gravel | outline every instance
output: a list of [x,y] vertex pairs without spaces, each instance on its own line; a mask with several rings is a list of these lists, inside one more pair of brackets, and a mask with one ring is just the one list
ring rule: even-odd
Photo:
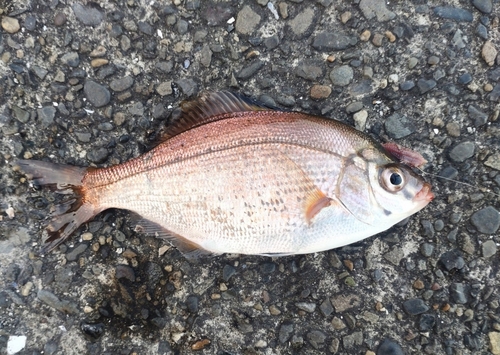
[[104,86],[96,82],[91,80],[87,80],[84,85],[84,89],[85,95],[87,99],[93,106],[97,108],[102,107],[108,104],[111,98],[111,95],[108,89]]
[[420,79],[417,81],[417,85],[419,89],[421,94],[424,94],[436,87],[437,84],[435,80],[430,79],[426,80],[424,79]]
[[473,22],[473,17],[472,12],[466,9],[458,8],[447,6],[439,6],[434,8],[434,13],[438,16],[447,19],[451,19],[460,22]]
[[428,311],[429,310],[429,306],[421,299],[412,299],[408,300],[403,303],[403,307],[406,313],[410,315],[416,315],[424,313]]
[[415,131],[415,127],[411,120],[407,117],[399,113],[395,113],[388,117],[384,124],[385,129],[387,133],[391,138],[395,139],[399,139],[407,136],[411,134]]
[[473,156],[475,151],[475,144],[472,142],[462,142],[451,149],[449,155],[452,160],[456,162],[463,162]]
[[458,250],[453,250],[445,252],[441,255],[439,260],[446,270],[449,271],[456,269],[460,270],[461,269],[465,266],[465,262],[461,254]]
[[467,294],[468,289],[466,285],[462,283],[452,283],[450,286],[450,295],[453,301],[458,304],[466,304],[468,299]]
[[330,76],[330,80],[332,81],[333,85],[341,86],[345,86],[349,84],[353,79],[354,75],[353,69],[349,66],[345,65],[343,65],[331,71]]
[[56,111],[55,107],[51,106],[47,106],[36,110],[37,111],[37,115],[40,122],[42,128],[47,128],[54,122],[55,114],[56,116]]
[[72,7],[74,14],[78,20],[82,23],[87,26],[97,26],[102,22],[104,17],[103,13],[99,10],[98,6],[96,7],[85,6],[80,3],[75,3]]
[[405,354],[403,350],[400,345],[392,340],[388,339],[385,339],[381,344],[378,349],[376,354],[379,355],[403,355]]
[[312,45],[316,50],[323,51],[338,51],[343,50],[356,45],[358,41],[356,37],[354,36],[341,33],[325,32],[321,32],[315,36]]
[[[320,354],[500,354],[498,249],[500,224],[500,156],[499,135],[500,70],[498,58],[498,3],[488,0],[448,3],[319,0],[315,1],[200,1],[138,2],[32,1],[10,0],[1,10],[0,80],[0,353],[29,354],[197,354]],[[279,257],[221,255],[191,263],[162,240],[136,232],[129,213],[109,209],[84,225],[55,251],[41,258],[38,254],[45,221],[54,203],[71,196],[55,195],[48,189],[33,189],[9,164],[15,159],[31,158],[82,166],[107,167],[141,155],[161,140],[161,131],[177,116],[179,104],[203,91],[231,89],[271,105],[337,119],[355,126],[382,142],[392,141],[420,152],[428,161],[422,170],[441,176],[425,175],[437,197],[422,211],[380,235],[336,250],[306,255]],[[469,186],[447,181],[443,177],[464,181]]]
[[476,212],[471,216],[471,220],[472,224],[476,227],[479,232],[485,234],[493,234],[497,232],[500,227],[500,214],[493,206],[488,206]]
[[238,72],[237,77],[239,79],[245,80],[250,78],[260,70],[265,64],[264,62],[258,59],[258,60],[253,61],[252,63],[248,65],[243,68]]

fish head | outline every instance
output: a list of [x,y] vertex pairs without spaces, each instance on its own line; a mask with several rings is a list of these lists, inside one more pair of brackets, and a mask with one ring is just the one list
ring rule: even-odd
[[360,221],[373,227],[377,226],[382,230],[386,229],[424,208],[434,197],[429,183],[413,171],[411,167],[397,161],[373,145],[355,155],[345,166],[337,191],[337,195],[343,206]]
[[391,219],[397,222],[419,211],[435,198],[430,185],[423,178],[414,172],[410,167],[400,163],[390,163],[379,166],[373,166],[372,192],[377,205],[381,207],[385,215]]

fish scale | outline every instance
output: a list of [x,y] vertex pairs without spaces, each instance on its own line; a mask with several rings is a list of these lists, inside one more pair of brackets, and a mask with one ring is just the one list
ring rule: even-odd
[[[184,161],[158,168],[150,178],[152,182],[149,189],[127,191],[128,186],[146,186],[144,174],[135,174],[116,183],[107,191],[105,197],[101,194],[98,204],[105,207],[124,208],[134,211],[158,224],[169,226],[168,230],[181,235],[190,235],[190,240],[201,246],[207,238],[214,243],[235,240],[240,247],[245,246],[250,251],[258,249],[256,245],[269,242],[262,238],[264,230],[269,235],[285,234],[290,239],[294,236],[286,232],[295,227],[304,218],[299,218],[302,213],[302,197],[307,181],[291,180],[287,170],[282,166],[282,160],[275,157],[277,149],[271,146],[267,155],[265,147],[259,146],[253,158],[246,148],[239,147],[224,151],[205,155],[190,164]],[[235,169],[237,163],[257,167],[251,173],[248,169]],[[266,182],[281,181],[270,189],[266,187]],[[211,217],[211,212],[219,209],[217,220]],[[206,185],[206,176],[210,176],[210,185]],[[286,214],[293,214],[287,218],[282,218]],[[245,154],[247,159],[240,160]],[[251,184],[253,180],[261,182]],[[286,243],[295,243],[292,239]],[[169,186],[177,186],[173,190]],[[182,174],[177,173],[181,168]],[[200,187],[194,190],[193,186]]]
[[55,217],[48,225],[49,237],[46,249],[52,249],[68,237],[80,224],[107,208],[122,208],[137,213],[142,219],[137,222],[146,231],[167,238],[188,256],[193,257],[203,254],[236,253],[273,255],[301,254],[325,250],[351,243],[382,231],[424,207],[433,197],[430,186],[400,161],[425,162],[418,153],[394,144],[384,147],[368,136],[340,122],[300,113],[271,110],[248,99],[228,92],[203,94],[198,100],[182,105],[183,117],[169,129],[165,141],[149,152],[122,164],[106,168],[84,170],[79,168],[37,161],[19,161],[21,169],[42,184],[53,184],[72,188],[80,197],[69,212]]

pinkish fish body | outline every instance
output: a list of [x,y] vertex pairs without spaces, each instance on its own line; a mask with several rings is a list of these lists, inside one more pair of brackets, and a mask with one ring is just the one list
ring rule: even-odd
[[73,205],[67,204],[58,208],[58,215],[47,226],[50,236],[46,249],[52,249],[68,237],[83,223],[107,208],[120,208],[135,212],[143,218],[141,224],[145,231],[167,237],[184,252],[192,255],[230,253],[274,255],[304,254],[331,249],[355,242],[383,231],[426,206],[433,198],[430,185],[399,161],[419,164],[426,161],[417,153],[394,144],[385,148],[364,134],[342,123],[297,112],[284,112],[268,109],[226,91],[202,96],[197,100],[183,105],[184,115],[171,132],[171,137],[146,154],[119,165],[98,169],[88,169],[35,161],[18,161],[21,170],[33,177],[36,184],[56,184],[72,188],[81,197]]

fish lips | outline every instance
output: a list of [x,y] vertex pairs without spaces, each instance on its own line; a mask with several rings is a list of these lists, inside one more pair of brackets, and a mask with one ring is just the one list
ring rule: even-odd
[[422,187],[420,191],[414,196],[413,201],[416,202],[425,202],[425,204],[427,204],[433,200],[435,196],[433,192],[431,190],[431,186],[428,182],[424,182]]

